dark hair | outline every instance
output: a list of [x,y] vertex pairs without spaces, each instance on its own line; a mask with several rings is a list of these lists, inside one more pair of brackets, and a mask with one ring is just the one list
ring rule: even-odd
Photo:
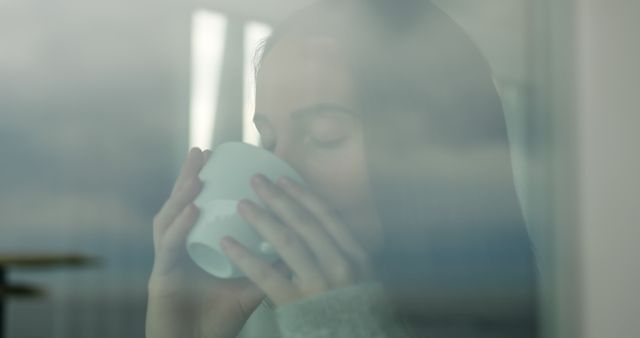
[[463,323],[473,323],[493,332],[510,332],[520,337],[535,336],[537,332],[536,272],[533,251],[515,191],[504,115],[488,64],[478,49],[463,30],[446,14],[427,1],[387,0],[324,1],[303,9],[278,26],[262,48],[262,59],[284,34],[314,35],[332,35],[345,47],[355,80],[358,106],[362,116],[369,175],[379,216],[385,228],[385,247],[375,256],[378,278],[386,287],[398,307],[400,315],[417,330],[446,322],[459,326]]

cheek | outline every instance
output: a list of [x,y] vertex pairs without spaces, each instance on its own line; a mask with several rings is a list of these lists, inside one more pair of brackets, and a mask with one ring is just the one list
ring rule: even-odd
[[368,180],[365,160],[363,148],[359,142],[353,142],[337,150],[329,151],[323,151],[308,159],[308,176],[309,182],[317,193],[321,195],[334,208],[340,211],[345,212],[361,208],[369,196]]

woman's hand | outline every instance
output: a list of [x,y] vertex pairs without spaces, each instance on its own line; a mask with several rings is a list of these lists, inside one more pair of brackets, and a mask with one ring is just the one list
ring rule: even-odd
[[276,185],[263,175],[259,174],[253,177],[251,183],[257,194],[271,210],[267,210],[244,198],[238,204],[238,213],[249,223],[273,246],[294,276],[292,280],[266,262],[254,255],[241,244],[226,236],[221,243],[229,258],[278,306],[333,289],[372,279],[371,263],[366,252],[357,242],[347,228],[321,198],[289,179],[280,178]]
[[[247,278],[220,279],[208,274],[193,263],[186,252],[185,241],[188,233],[198,216],[198,208],[192,203],[202,187],[202,183],[197,175],[212,151],[201,152],[199,148],[192,148],[168,199],[154,218],[153,227],[155,258],[151,275],[148,284],[148,302],[146,324],[146,336],[155,338],[164,337],[235,337],[251,314],[264,298],[264,293]],[[273,264],[282,271],[284,264]]]

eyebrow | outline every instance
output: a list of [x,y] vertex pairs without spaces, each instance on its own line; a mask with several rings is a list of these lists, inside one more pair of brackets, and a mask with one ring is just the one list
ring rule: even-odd
[[[359,118],[359,114],[354,110],[348,108],[337,104],[325,103],[320,103],[309,106],[295,110],[291,113],[293,121],[299,121],[305,119],[327,112],[337,112],[346,114],[354,117]],[[258,121],[268,121],[268,118],[263,114],[255,113],[253,119],[254,123]]]

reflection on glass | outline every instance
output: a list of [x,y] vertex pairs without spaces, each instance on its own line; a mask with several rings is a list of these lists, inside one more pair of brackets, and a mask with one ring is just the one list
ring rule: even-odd
[[227,21],[225,16],[215,12],[204,10],[196,10],[192,18],[192,53],[190,123],[189,147],[199,147],[203,149],[210,149],[212,140],[217,106],[223,56],[225,45],[225,36]]

